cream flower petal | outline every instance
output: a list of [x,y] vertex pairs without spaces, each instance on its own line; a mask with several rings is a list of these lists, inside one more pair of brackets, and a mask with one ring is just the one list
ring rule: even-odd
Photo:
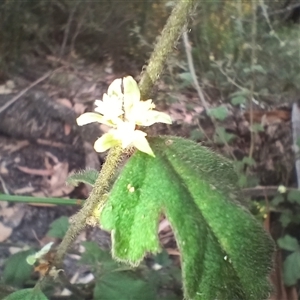
[[136,119],[136,124],[142,126],[150,126],[154,124],[159,122],[161,123],[172,124],[172,122],[171,118],[168,114],[161,112],[153,110],[149,110],[146,114],[140,115],[140,117]]
[[136,123],[119,121],[117,128],[114,132],[115,138],[121,141],[123,149],[124,148],[125,148],[131,144],[134,138],[135,126],[135,124]]
[[143,118],[147,115],[148,111],[155,107],[155,106],[152,102],[152,100],[149,100],[145,101],[140,101],[136,103],[132,106],[127,108],[127,110],[125,107],[125,116],[126,120],[129,120],[133,122],[137,122],[135,121],[138,120],[142,117]]
[[96,106],[95,111],[100,113],[101,114],[107,119],[112,119],[112,120],[120,116],[124,113],[122,107],[123,103],[122,99],[119,98],[113,95],[114,96],[109,96],[105,93],[103,96],[103,101],[99,100],[96,100],[95,103]]
[[120,140],[116,139],[114,133],[110,131],[111,132],[106,133],[100,137],[100,138],[95,141],[94,146],[95,151],[100,152],[104,152],[110,148],[120,144]]
[[125,112],[138,103],[139,103],[140,99],[140,91],[137,82],[130,76],[128,76],[123,78],[124,98],[124,106]]
[[137,148],[138,150],[147,154],[153,157],[155,157],[155,155],[152,150],[145,136],[146,134],[142,131],[136,130],[135,133],[135,138],[133,142],[132,141],[133,146]]
[[120,78],[121,79],[116,79],[112,82],[108,88],[108,89],[107,93],[109,97],[110,96],[114,95],[121,98],[123,97],[122,88],[122,79]]
[[88,112],[79,116],[76,120],[78,125],[80,126],[85,125],[90,123],[95,122],[103,123],[104,119],[104,117],[97,113],[89,112]]

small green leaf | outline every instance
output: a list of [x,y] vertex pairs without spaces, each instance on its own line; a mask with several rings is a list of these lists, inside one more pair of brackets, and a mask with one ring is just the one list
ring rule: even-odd
[[207,112],[208,115],[216,119],[221,121],[225,120],[228,115],[228,109],[223,105],[222,105],[215,108],[209,109]]
[[293,217],[293,215],[292,211],[288,210],[283,211],[280,215],[279,220],[284,228],[288,226],[292,221]]
[[287,196],[287,200],[292,203],[295,203],[293,202],[300,204],[300,190],[292,190],[288,192]]
[[102,250],[95,242],[82,242],[82,244],[85,248],[85,252],[81,255],[81,258],[80,263],[85,264],[92,265],[90,266],[96,267],[96,271],[97,271],[97,267],[101,266],[101,272],[109,271],[117,269],[120,265],[115,261],[113,260],[111,255],[110,252]]
[[251,72],[255,72],[263,74],[266,74],[266,72],[264,68],[260,65],[254,65],[250,68],[245,68],[244,67],[243,72],[247,74]]
[[203,139],[204,136],[203,132],[202,132],[199,130],[195,129],[191,131],[190,134],[190,139],[191,139],[195,141],[199,141],[199,140]]
[[267,73],[265,69],[260,65],[253,65],[251,69],[253,70],[251,71],[255,71],[259,73],[266,74]]
[[241,95],[235,97],[234,96],[231,100],[232,105],[236,105],[235,106],[237,105],[244,104],[247,102],[247,98]]
[[94,186],[94,185],[99,174],[100,173],[96,170],[92,169],[88,169],[71,175],[67,178],[67,183],[74,186],[78,186],[81,183],[90,184],[88,185]]
[[291,254],[287,256],[284,262],[283,267],[283,273],[284,283],[288,286],[290,286],[295,285],[300,278],[300,251],[296,251]]
[[171,259],[169,257],[168,253],[165,251],[160,252],[162,253],[157,254],[154,258],[155,263],[156,263],[164,267],[170,266],[172,263]]
[[63,216],[53,221],[50,225],[50,229],[47,234],[48,236],[57,238],[62,239],[65,235],[69,227],[69,221],[68,217],[64,216]]
[[256,133],[259,132],[264,132],[264,128],[261,124],[257,123],[255,123],[251,126],[250,130],[251,128],[251,131]]
[[25,289],[17,291],[11,294],[4,299],[2,300],[48,300],[48,298],[44,295],[40,289],[33,289],[29,288],[31,289]]
[[151,300],[156,299],[156,292],[151,285],[144,281],[140,279],[131,277],[127,272],[112,272],[114,273],[109,273],[102,276],[96,281],[96,285],[94,291],[94,299],[109,299],[131,300],[136,299]]
[[214,137],[215,142],[223,144],[227,142],[227,143],[233,140],[236,136],[233,134],[226,132],[225,128],[221,127],[217,127],[216,130]]
[[278,194],[272,199],[271,203],[272,205],[277,206],[282,203],[284,202],[284,198],[282,194]]
[[182,73],[181,73],[178,75],[179,77],[183,82],[183,85],[182,83],[181,87],[185,87],[190,86],[193,82],[193,78],[190,72],[184,72]]
[[29,279],[30,279],[33,268],[32,266],[28,264],[26,260],[28,256],[34,253],[34,251],[32,250],[25,250],[27,251],[22,251],[15,254],[9,257],[5,263],[5,269],[4,267],[3,277],[4,283],[9,285],[18,287],[22,287],[25,282]]
[[239,90],[231,94],[230,93],[230,97],[246,96],[250,95],[251,93],[251,91],[245,88],[246,89]]
[[300,250],[298,242],[296,238],[294,238],[287,234],[287,235],[283,236],[285,237],[279,238],[277,242],[280,248],[290,251],[296,251]]
[[244,165],[253,166],[256,164],[255,160],[251,157],[245,156],[242,161],[244,164]]
[[244,188],[248,186],[248,177],[244,174],[240,174],[240,175],[238,179],[238,183],[239,187]]
[[156,156],[155,159],[137,151],[128,161],[110,192],[110,196],[101,213],[100,222],[102,227],[112,231],[112,254],[117,259],[135,265],[139,263],[147,252],[157,253],[161,250],[157,234],[159,217],[162,213],[166,215],[173,229],[182,258],[182,269],[185,298],[196,300],[212,300],[216,299],[229,300],[235,299],[254,300],[267,298],[270,289],[267,277],[272,264],[273,244],[268,234],[244,206],[237,187],[238,178],[231,163],[226,159],[191,141],[175,137],[149,138],[149,142]]

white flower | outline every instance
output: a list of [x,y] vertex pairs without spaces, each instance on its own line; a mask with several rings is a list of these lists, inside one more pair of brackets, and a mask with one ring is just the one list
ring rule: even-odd
[[[95,110],[98,113],[86,113],[80,116],[77,120],[78,125],[84,125],[93,122],[97,122],[105,124],[113,128],[101,137],[95,142],[94,147],[97,152],[103,152],[114,146],[121,145],[123,149],[129,146],[134,146],[139,150],[153,156],[155,156],[147,141],[145,132],[136,129],[136,126],[149,126],[155,123],[160,122],[170,124],[172,123],[170,116],[161,112],[153,110],[155,107],[151,100],[141,101],[140,96],[140,91],[136,82],[131,76],[129,76],[122,79],[115,79],[109,87],[106,95],[105,93],[102,100],[95,100],[96,107]],[[122,92],[122,82],[123,84],[123,88],[124,92]]]

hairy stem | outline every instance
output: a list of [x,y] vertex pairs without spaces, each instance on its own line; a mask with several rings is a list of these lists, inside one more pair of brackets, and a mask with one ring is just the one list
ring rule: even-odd
[[188,17],[192,12],[197,2],[196,0],[180,0],[175,7],[172,12],[166,24],[150,58],[149,63],[141,79],[140,83],[141,95],[142,99],[147,99],[153,86],[158,79],[163,69],[164,64],[169,54],[171,53],[180,37],[183,30],[188,21]]
[[[154,84],[159,77],[163,69],[164,62],[173,49],[173,47],[180,37],[182,30],[186,24],[188,17],[195,5],[196,0],[180,0],[173,10],[150,59],[149,64],[142,76],[139,87],[143,99],[147,98]],[[123,150],[119,147],[111,149],[103,166],[98,178],[92,191],[81,210],[74,216],[74,220],[61,243],[58,247],[54,261],[54,265],[58,268],[61,264],[65,254],[72,242],[85,227],[87,218],[90,217],[95,209],[100,208],[105,204],[106,197],[105,196],[108,191],[109,184],[116,171],[123,154]]]
[[121,160],[122,152],[122,147],[116,147],[111,149],[104,164],[100,173],[90,194],[81,210],[74,216],[74,221],[68,230],[64,238],[58,248],[56,253],[55,262],[55,266],[60,266],[63,258],[66,252],[73,241],[77,236],[85,227],[87,218],[92,215],[93,211],[98,207],[104,204],[104,194],[108,191],[109,184],[115,173],[119,162]]

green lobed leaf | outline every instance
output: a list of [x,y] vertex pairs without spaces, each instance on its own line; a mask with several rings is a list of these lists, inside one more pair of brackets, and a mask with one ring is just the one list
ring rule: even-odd
[[69,227],[69,221],[68,217],[64,216],[61,217],[53,221],[50,225],[50,229],[47,233],[48,236],[57,238],[62,239],[65,235]]
[[34,289],[28,288],[30,289],[23,289],[15,292],[11,294],[2,300],[48,300],[48,298],[44,295],[40,289]]
[[29,279],[30,279],[32,271],[33,271],[33,266],[29,265],[26,260],[28,256],[34,253],[34,251],[32,250],[25,250],[27,251],[22,251],[15,254],[9,257],[5,263],[5,266],[3,274],[3,279],[4,283],[9,285],[18,287],[22,287],[25,282]]
[[78,186],[81,183],[90,184],[88,185],[94,186],[96,180],[99,174],[100,173],[96,170],[92,169],[88,169],[71,175],[67,178],[67,183],[74,186]]
[[241,202],[237,188],[238,178],[230,161],[193,142],[175,137],[155,137],[148,140],[156,156],[153,158],[137,151],[127,163],[111,191],[109,199],[102,211],[100,221],[102,227],[112,231],[113,255],[116,259],[136,265],[140,262],[147,252],[157,253],[160,249],[157,233],[159,216],[164,213],[170,222],[182,255],[182,272],[185,298],[196,300],[210,300],[217,299],[228,300],[237,299],[254,300],[267,298],[270,289],[267,277],[272,265],[272,255],[274,246],[269,236]]

